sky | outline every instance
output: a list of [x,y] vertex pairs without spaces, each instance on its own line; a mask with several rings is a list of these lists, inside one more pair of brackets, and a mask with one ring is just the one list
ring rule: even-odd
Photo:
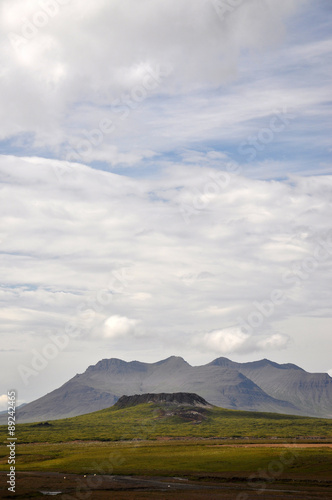
[[221,356],[242,362],[265,358],[281,363],[292,362],[311,372],[332,372],[331,349],[332,316],[330,294],[332,250],[331,207],[332,203],[331,130],[332,6],[330,0],[144,0],[2,0],[0,8],[0,253],[0,336],[0,410],[6,408],[7,390],[16,389],[20,403],[31,401],[56,388],[103,357],[154,362],[177,354],[193,365],[201,365]]

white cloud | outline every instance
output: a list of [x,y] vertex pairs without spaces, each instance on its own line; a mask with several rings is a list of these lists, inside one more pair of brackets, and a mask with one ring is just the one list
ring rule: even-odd
[[257,346],[263,351],[265,350],[284,349],[286,348],[289,341],[289,337],[285,335],[278,334],[274,334],[269,337],[257,341]]
[[8,405],[8,399],[7,394],[2,394],[4,395],[0,395],[0,411],[5,411],[7,409]]
[[[331,254],[323,258],[321,241],[330,230],[332,179],[327,153],[330,149],[329,121],[331,38],[326,28],[326,6],[298,0],[253,0],[243,2],[221,21],[210,0],[141,0],[53,1],[59,8],[36,30],[25,23],[41,23],[39,0],[4,0],[1,4],[0,28],[7,43],[1,44],[0,141],[6,155],[0,156],[0,240],[2,249],[1,326],[3,349],[26,352],[43,344],[49,333],[62,332],[69,323],[79,325],[80,335],[68,345],[68,351],[86,353],[87,364],[105,355],[105,344],[119,355],[159,359],[167,353],[199,358],[214,351],[244,354],[261,351],[266,356],[294,356],[288,361],[313,363],[312,349],[301,343],[301,334],[321,321],[320,342],[315,343],[317,367],[327,355],[331,320],[329,289]],[[271,294],[280,288],[286,300],[271,309]],[[22,29],[28,37],[14,49],[7,35],[22,34]],[[282,113],[286,128],[277,133],[273,124]],[[128,166],[122,176],[96,168],[116,170]],[[62,161],[69,154],[74,163]],[[95,161],[94,170],[84,164]],[[237,329],[244,321],[247,331]]]
[[136,329],[139,322],[136,320],[116,315],[114,315],[105,320],[104,327],[102,332],[104,339],[112,339],[126,337],[135,335]]
[[272,352],[277,350],[286,349],[290,339],[287,335],[278,334],[264,335],[250,335],[243,332],[241,328],[237,326],[214,331],[198,336],[194,339],[194,344],[201,347],[202,349],[210,351],[217,355],[221,354],[228,355],[242,353],[265,352]]
[[[97,1],[92,5],[89,1],[73,0],[60,6],[55,14],[47,16],[37,0],[8,0],[3,2],[0,27],[7,42],[0,51],[5,69],[0,98],[0,138],[11,138],[20,147],[62,158],[79,156],[79,162],[102,161],[112,165],[133,165],[160,152],[182,148],[184,143],[217,139],[238,140],[257,128],[256,124],[248,125],[250,119],[263,119],[281,105],[291,105],[300,110],[322,101],[328,96],[328,86],[320,92],[298,88],[272,89],[262,97],[262,86],[256,78],[250,83],[242,79],[238,92],[218,91],[220,86],[234,81],[239,75],[239,64],[243,65],[242,50],[255,49],[261,54],[283,34],[283,22],[303,4],[302,0],[279,0],[276,7],[274,0],[252,0],[241,5],[222,23],[210,0],[155,0]],[[103,134],[97,145],[86,142],[92,131],[97,131],[104,120],[113,121],[112,131]],[[41,11],[46,19],[45,26],[39,27],[38,15]],[[9,42],[14,34],[21,37],[18,47]],[[308,46],[307,52],[320,51],[316,44],[315,49]],[[287,59],[296,56],[287,54]]]
[[230,329],[218,330],[205,334],[203,338],[203,342],[208,348],[217,353],[226,354],[233,353],[239,351],[248,340],[249,336],[245,334],[238,328],[228,328]]
[[[151,179],[132,179],[78,165],[71,170],[59,161],[7,157],[1,156],[0,171],[2,183],[1,229],[3,269],[1,290],[4,348],[25,348],[42,339],[48,331],[61,330],[70,320],[84,328],[81,340],[99,342],[105,321],[112,316],[127,318],[124,324],[136,342],[144,344],[141,329],[152,335],[151,346],[169,338],[168,346],[184,344],[197,332],[223,331],[233,325],[254,324],[248,341],[233,332],[224,342],[219,334],[207,338],[226,351],[232,344],[235,349],[277,350],[287,344],[275,323],[294,315],[329,315],[328,283],[330,278],[330,255],[323,252],[320,242],[330,230],[330,198],[332,190],[332,178],[316,176],[306,180],[294,177],[290,183],[253,180],[229,173],[229,183],[216,185],[214,197],[201,198],[207,185],[211,184],[220,170],[188,164],[177,165],[176,170],[167,167],[164,173]],[[274,290],[281,290],[286,297],[282,304],[271,307],[271,295]],[[106,330],[106,336],[121,339],[118,328]],[[312,264],[310,260],[318,249],[323,257]],[[228,160],[219,158],[219,169],[226,165]],[[189,218],[183,219],[183,208],[189,211]]]

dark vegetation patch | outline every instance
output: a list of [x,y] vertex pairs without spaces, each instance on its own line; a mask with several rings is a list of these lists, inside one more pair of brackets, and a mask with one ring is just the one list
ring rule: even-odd
[[43,428],[47,427],[51,427],[54,425],[52,424],[47,421],[46,422],[42,422],[35,424],[32,425],[32,427],[43,427]]

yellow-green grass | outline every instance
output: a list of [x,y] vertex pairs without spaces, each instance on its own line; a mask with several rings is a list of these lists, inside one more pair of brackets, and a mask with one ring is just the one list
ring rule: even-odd
[[[186,421],[178,415],[170,416],[165,416],[160,406],[155,404],[145,404],[119,410],[113,407],[85,415],[61,420],[49,421],[50,425],[20,424],[16,425],[16,435],[18,443],[48,442],[52,443],[79,440],[90,440],[106,441],[155,439],[159,437],[227,438],[279,438],[284,440],[298,438],[317,438],[332,439],[332,420],[267,413],[238,411],[216,408],[202,410],[204,418],[202,422]],[[0,442],[4,442],[8,436],[6,426],[0,426]]]
[[[153,441],[136,443],[124,442],[100,443],[85,442],[50,444],[23,444],[17,446],[16,471],[52,471],[77,473],[118,474],[122,475],[201,476],[205,474],[219,476],[231,474],[236,477],[247,477],[260,470],[259,476],[264,473],[276,478],[311,478],[325,480],[330,478],[332,466],[332,450],[328,448],[280,448],[271,446],[262,448],[256,447],[241,448],[224,445],[212,440],[201,442],[197,440],[190,442],[178,441],[163,442]],[[5,446],[0,446],[0,470],[8,470],[7,460],[8,451]]]

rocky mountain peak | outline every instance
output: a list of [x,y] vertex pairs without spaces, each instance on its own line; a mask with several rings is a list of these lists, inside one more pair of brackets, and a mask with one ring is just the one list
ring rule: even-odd
[[157,364],[159,365],[164,364],[170,365],[185,366],[190,366],[182,357],[173,355],[167,358],[156,363]]

